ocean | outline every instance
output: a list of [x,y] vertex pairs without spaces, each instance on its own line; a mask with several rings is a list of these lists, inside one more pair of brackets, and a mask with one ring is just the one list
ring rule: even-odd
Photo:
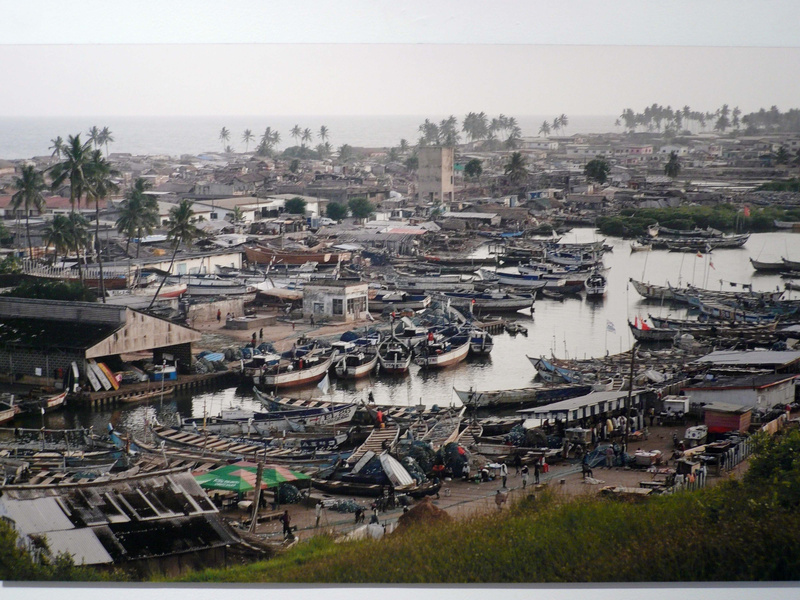
[[[251,129],[257,140],[248,146],[252,149],[267,126],[281,133],[279,148],[296,145],[289,132],[296,123],[301,129],[310,128],[314,135],[312,147],[320,142],[317,136],[320,126],[325,125],[330,131],[328,141],[337,148],[343,144],[362,147],[384,147],[397,146],[402,138],[414,145],[418,137],[417,127],[427,118],[437,122],[448,115],[398,115],[394,116],[214,116],[192,117],[0,117],[0,158],[10,160],[51,154],[52,140],[59,136],[66,140],[67,136],[80,133],[85,139],[87,131],[93,126],[110,128],[115,141],[109,145],[109,152],[121,152],[134,154],[163,154],[176,157],[182,154],[199,154],[223,150],[218,135],[223,126],[231,132],[229,144],[238,153],[248,149],[242,139],[244,129]],[[615,116],[579,115],[569,116],[569,124],[559,134],[598,133],[622,130],[614,127]],[[536,136],[543,121],[551,123],[557,115],[516,116],[524,136]],[[464,115],[456,115],[460,122]]]

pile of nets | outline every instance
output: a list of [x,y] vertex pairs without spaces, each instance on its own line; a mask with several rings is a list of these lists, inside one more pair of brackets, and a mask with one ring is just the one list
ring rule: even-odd
[[435,463],[436,455],[429,444],[425,442],[417,440],[412,442],[408,451],[407,457],[412,459],[418,467],[423,473],[430,473]]
[[242,359],[242,353],[240,349],[235,347],[230,347],[225,349],[223,353],[226,361],[230,362],[237,361]]
[[300,502],[301,498],[301,495],[299,491],[294,485],[286,483],[281,483],[278,489],[278,502],[281,504],[294,504]]
[[437,463],[444,464],[446,469],[450,469],[455,474],[459,474],[462,472],[464,465],[469,459],[469,455],[465,449],[455,442],[450,442],[441,448],[436,452]]
[[354,513],[357,509],[361,508],[363,511],[363,507],[355,501],[351,499],[340,499],[342,500],[337,500],[332,504],[328,507],[335,511],[345,513]]

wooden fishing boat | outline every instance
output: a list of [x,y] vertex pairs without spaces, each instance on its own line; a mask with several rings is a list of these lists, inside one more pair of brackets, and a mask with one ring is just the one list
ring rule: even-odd
[[378,362],[378,354],[375,348],[365,349],[361,349],[349,353],[342,357],[338,358],[334,368],[337,377],[347,379],[359,379],[368,376],[374,369]]
[[598,271],[594,271],[585,281],[585,286],[587,297],[597,297],[604,296],[606,292],[607,282],[606,278]]
[[432,426],[422,439],[423,441],[428,442],[435,451],[449,443],[455,441],[460,431],[459,427],[466,407],[462,407],[458,412],[449,411],[437,420],[437,422]]
[[493,338],[487,331],[476,328],[470,332],[470,345],[469,352],[474,355],[487,355],[493,350]]
[[271,248],[261,245],[245,246],[245,251],[247,259],[250,264],[298,265],[310,262],[315,262],[321,265],[336,265],[350,260],[351,252],[302,251],[288,251]]
[[379,344],[377,353],[382,373],[399,374],[408,372],[411,361],[413,357],[413,353],[409,346],[393,336]]
[[558,366],[549,361],[543,357],[538,358],[527,356],[528,359],[534,367],[542,380],[548,383],[582,383],[584,377],[581,372]]
[[629,321],[628,322],[629,327],[634,337],[637,341],[644,342],[672,341],[681,332],[671,329],[665,329],[650,327],[645,325],[645,327],[640,327],[636,324]]
[[470,348],[470,337],[468,333],[463,332],[459,332],[441,341],[428,341],[418,347],[418,354],[413,361],[423,369],[440,368],[451,366],[463,361],[466,357]]
[[648,243],[644,243],[636,241],[630,243],[630,249],[631,253],[651,251],[652,249],[652,244]]
[[21,402],[21,406],[24,410],[31,411],[39,411],[50,412],[64,406],[68,392],[64,391],[57,394],[47,396],[43,396],[34,399]]
[[533,274],[517,274],[511,273],[497,272],[496,275],[500,284],[534,290],[540,289],[546,286],[547,281],[539,275]]
[[637,292],[644,298],[662,301],[667,300],[674,300],[675,298],[671,287],[657,285],[641,282],[630,278],[629,281]]
[[777,272],[784,271],[788,270],[782,259],[780,262],[768,262],[758,261],[752,258],[749,258],[750,263],[756,271],[763,272]]
[[444,292],[442,295],[450,301],[453,306],[469,308],[479,311],[491,311],[495,312],[514,311],[531,307],[535,301],[535,294],[527,294],[523,293],[517,294],[495,291],[487,291],[482,293],[476,292]]
[[494,408],[510,406],[535,406],[580,396],[590,393],[592,386],[583,384],[563,384],[541,385],[514,389],[486,391],[479,392],[471,390],[465,391],[454,388],[455,393],[467,408]]
[[333,362],[333,353],[308,353],[301,356],[285,357],[274,364],[265,364],[253,378],[254,383],[259,384],[267,388],[279,389],[314,384],[322,380]]

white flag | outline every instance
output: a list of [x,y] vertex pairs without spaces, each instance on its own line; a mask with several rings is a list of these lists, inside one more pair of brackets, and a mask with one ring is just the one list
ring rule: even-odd
[[325,377],[321,380],[317,386],[324,394],[327,394],[329,389],[329,377],[327,373],[326,373]]
[[613,323],[609,320],[607,320],[607,331],[609,331],[613,333],[615,333],[615,327]]

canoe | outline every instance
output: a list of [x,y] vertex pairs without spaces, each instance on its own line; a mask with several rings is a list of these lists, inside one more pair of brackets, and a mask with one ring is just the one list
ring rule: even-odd
[[98,369],[99,367],[110,383],[114,390],[119,390],[119,384],[117,381],[116,377],[110,369],[103,363],[97,363]]

